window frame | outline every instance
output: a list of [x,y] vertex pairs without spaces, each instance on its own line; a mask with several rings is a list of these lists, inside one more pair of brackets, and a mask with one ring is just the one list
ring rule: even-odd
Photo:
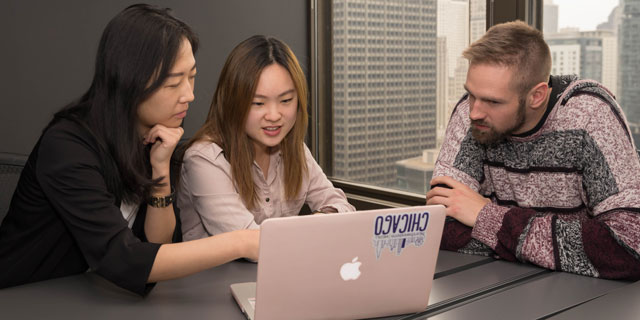
[[[332,176],[333,147],[332,90],[332,27],[331,23],[332,1],[316,0],[310,0],[310,70],[310,122],[308,134],[312,154],[335,186],[342,189],[352,203],[360,210],[388,207],[397,207],[411,205],[423,205],[425,201],[425,195],[419,196],[413,193],[343,180]],[[486,0],[486,29],[496,24],[518,19],[524,21],[542,31],[542,12],[543,0]]]

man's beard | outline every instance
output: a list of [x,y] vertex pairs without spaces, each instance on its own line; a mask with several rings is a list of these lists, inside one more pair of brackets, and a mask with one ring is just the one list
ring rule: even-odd
[[[492,145],[501,142],[513,133],[521,128],[525,121],[526,99],[519,99],[519,104],[514,125],[502,131],[495,130],[493,125],[484,122],[480,120],[471,120],[471,127],[472,135],[478,143],[485,145]],[[488,127],[488,130],[479,130],[473,125],[479,125]]]

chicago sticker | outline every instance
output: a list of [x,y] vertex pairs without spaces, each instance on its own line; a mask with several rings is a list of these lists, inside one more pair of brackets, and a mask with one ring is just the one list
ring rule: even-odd
[[391,214],[377,216],[374,223],[373,237],[372,241],[376,254],[376,258],[379,259],[384,249],[387,248],[398,255],[402,253],[403,249],[411,245],[419,247],[424,244],[426,236],[426,231],[429,219],[429,212],[417,212],[415,213]]

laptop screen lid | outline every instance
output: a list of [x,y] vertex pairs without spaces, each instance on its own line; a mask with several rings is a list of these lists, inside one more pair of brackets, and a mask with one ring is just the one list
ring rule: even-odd
[[426,310],[434,272],[445,218],[444,206],[418,206],[400,208],[360,211],[353,213],[273,218],[262,222],[255,302],[255,319],[351,319],[411,313]]

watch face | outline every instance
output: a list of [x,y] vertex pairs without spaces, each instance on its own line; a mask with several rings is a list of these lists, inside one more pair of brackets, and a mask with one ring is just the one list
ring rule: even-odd
[[173,203],[174,199],[174,194],[173,191],[170,195],[163,197],[155,197],[153,196],[149,198],[148,205],[158,208],[163,208],[168,206]]

